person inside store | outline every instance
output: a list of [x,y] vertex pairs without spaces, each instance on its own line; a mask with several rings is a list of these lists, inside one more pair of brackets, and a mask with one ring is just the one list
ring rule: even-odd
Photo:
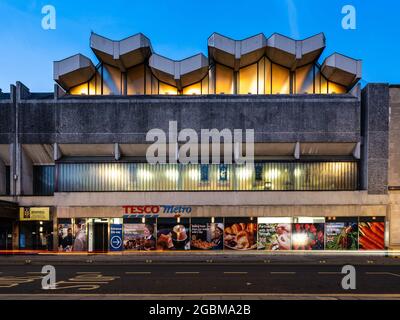
[[75,228],[76,232],[75,235],[75,239],[73,242],[73,246],[72,251],[86,251],[87,249],[86,242],[87,244],[86,236],[85,221],[78,219],[77,219],[75,224]]
[[46,237],[47,250],[49,251],[53,251],[53,233],[51,232],[47,234]]
[[62,249],[63,233],[63,226],[60,224],[59,223],[58,230],[58,241],[59,251],[63,250]]
[[71,249],[73,245],[73,237],[72,228],[68,228],[67,233],[67,235],[62,239],[61,244],[64,252],[65,251],[71,251]]

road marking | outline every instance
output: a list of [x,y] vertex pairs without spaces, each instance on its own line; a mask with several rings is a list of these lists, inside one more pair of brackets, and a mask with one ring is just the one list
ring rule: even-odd
[[400,277],[400,274],[393,273],[389,272],[366,272],[367,275],[389,275],[397,277]]
[[318,274],[325,275],[332,275],[343,274],[340,272],[318,272]]
[[249,272],[222,272],[225,274],[246,274]]
[[102,272],[76,272],[76,274],[99,274]]
[[270,272],[270,274],[296,274],[296,272]]
[[151,274],[151,272],[125,272],[125,274],[130,275],[139,274],[137,275]]
[[199,274],[199,272],[175,272],[175,274]]
[[0,277],[0,288],[9,288],[19,286],[20,284],[29,283],[42,278],[43,277],[35,276],[3,276],[5,277]]

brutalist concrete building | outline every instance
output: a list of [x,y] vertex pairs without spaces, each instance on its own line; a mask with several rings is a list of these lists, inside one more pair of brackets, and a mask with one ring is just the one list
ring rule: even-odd
[[[79,54],[54,63],[54,93],[35,93],[19,82],[10,86],[10,93],[0,93],[0,230],[2,250],[110,251],[132,252],[143,250],[380,250],[400,246],[400,197],[400,167],[396,145],[399,139],[400,89],[386,84],[368,84],[361,89],[361,61],[338,53],[326,53],[327,59],[320,59],[326,40],[322,33],[303,40],[294,40],[278,34],[267,37],[261,34],[242,40],[234,40],[216,33],[208,38],[208,56],[198,54],[183,60],[175,61],[154,52],[149,39],[141,33],[116,42],[93,33],[89,39],[97,62]],[[200,129],[254,129],[254,162],[251,166],[238,163],[180,163],[179,152],[167,147],[167,154],[176,161],[151,165],[145,158],[150,143],[145,136],[151,129],[158,128],[168,132],[170,121],[176,121],[177,131],[190,127],[200,134]]]

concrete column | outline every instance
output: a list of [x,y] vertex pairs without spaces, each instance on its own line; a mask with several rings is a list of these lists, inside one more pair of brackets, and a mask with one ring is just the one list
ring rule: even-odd
[[21,149],[21,180],[22,194],[27,195],[32,195],[33,193],[33,163],[24,150],[21,145],[20,151]]
[[53,251],[58,251],[58,245],[59,247],[58,238],[58,225],[57,212],[57,208],[53,208],[52,211],[53,230]]
[[11,142],[10,147],[10,194],[14,196],[17,195],[17,167],[16,144]]
[[0,162],[0,195],[4,195],[6,192],[6,168],[4,163],[1,159]]
[[31,160],[22,147],[19,143],[16,147],[17,149],[16,156],[17,154],[16,165],[16,178],[14,182],[16,183],[16,195],[33,195],[33,164]]
[[17,220],[15,223],[14,221],[12,228],[13,228],[12,233],[12,249],[14,250],[18,250],[19,248],[19,223]]
[[363,121],[362,132],[363,140],[361,148],[362,162],[362,189],[367,189],[369,194],[387,194],[388,188],[388,173],[389,151],[389,86],[386,84],[369,84],[362,90],[362,123]]

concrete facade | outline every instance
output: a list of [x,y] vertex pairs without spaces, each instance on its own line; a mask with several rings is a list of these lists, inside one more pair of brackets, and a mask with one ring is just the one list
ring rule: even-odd
[[390,89],[390,117],[389,151],[390,149],[389,158],[389,172],[388,179],[389,183],[390,219],[390,241],[392,245],[397,248],[400,248],[400,174],[400,153],[399,149],[400,139],[400,86],[392,86]]
[[[157,205],[193,205],[192,217],[212,216],[305,216],[316,217],[383,216],[390,227],[390,246],[400,245],[400,236],[397,231],[400,225],[400,196],[395,191],[388,193],[388,185],[400,185],[400,177],[396,162],[397,153],[389,152],[389,136],[391,147],[397,142],[396,108],[400,109],[399,96],[394,89],[385,84],[369,84],[363,90],[360,99],[351,95],[315,95],[223,96],[214,95],[187,97],[144,96],[128,97],[58,97],[33,94],[19,82],[13,89],[16,98],[1,101],[0,106],[4,117],[0,118],[0,145],[10,150],[11,194],[0,196],[0,200],[13,201],[22,206],[48,206],[52,208],[54,218],[99,217],[122,217],[122,205],[142,204]],[[78,155],[87,151],[88,155],[107,156],[118,160],[115,149],[123,154],[124,150],[143,148],[146,132],[153,128],[168,129],[168,121],[178,121],[178,128],[192,128],[198,131],[202,128],[254,129],[256,143],[274,143],[278,148],[289,143],[303,146],[313,142],[326,147],[324,158],[329,160],[329,148],[341,143],[350,143],[361,147],[360,158],[360,188],[354,191],[262,192],[142,192],[56,193],[52,196],[32,196],[33,164],[53,164],[63,157],[62,150],[69,154]],[[389,127],[389,91],[392,111]]]

